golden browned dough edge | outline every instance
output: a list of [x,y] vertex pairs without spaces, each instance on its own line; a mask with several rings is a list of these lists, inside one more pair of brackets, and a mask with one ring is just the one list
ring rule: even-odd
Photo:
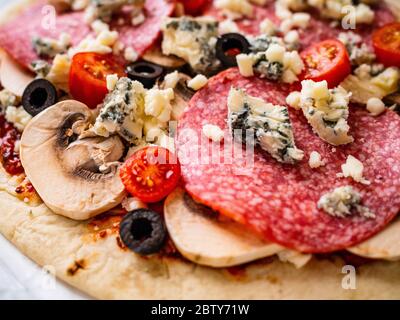
[[[204,267],[177,259],[159,258],[144,259],[118,246],[117,234],[112,233],[105,237],[95,241],[88,227],[88,222],[78,222],[55,215],[44,205],[37,207],[31,207],[5,191],[9,177],[0,166],[0,232],[20,250],[38,264],[54,267],[57,277],[94,297],[102,299],[400,299],[400,262],[392,262],[378,261],[357,267],[356,290],[346,290],[342,288],[344,262],[340,258],[320,259],[314,258],[304,268],[296,269],[290,264],[279,262],[276,258],[249,265],[235,275],[226,271]],[[20,11],[21,5],[17,3],[12,9],[14,13]]]

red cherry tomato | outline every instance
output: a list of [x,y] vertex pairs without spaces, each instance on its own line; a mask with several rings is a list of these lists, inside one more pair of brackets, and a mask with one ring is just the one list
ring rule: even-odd
[[351,72],[351,65],[348,53],[344,45],[338,40],[334,39],[330,39],[315,44],[304,50],[301,54],[301,56],[305,64],[305,70],[302,76],[302,79],[310,79],[316,82],[326,80],[330,88],[335,87],[341,83]]
[[69,84],[70,92],[73,98],[86,104],[90,108],[94,108],[103,101],[108,92],[106,82],[107,75],[116,74],[121,77],[125,75],[124,67],[115,60],[114,56],[101,54],[90,52],[78,53],[73,57],[69,76]]
[[373,37],[373,44],[377,58],[380,62],[386,66],[395,66],[400,67],[400,25],[399,21],[394,23],[388,24],[374,32]]
[[179,182],[181,174],[180,164],[176,156],[168,150],[164,148],[155,146],[150,146],[136,151],[124,164],[120,170],[120,177],[127,191],[132,195],[147,203],[154,203],[163,199],[175,189]]
[[205,6],[208,2],[208,0],[177,0],[184,5],[185,13],[191,15],[195,15],[201,13],[201,11]]

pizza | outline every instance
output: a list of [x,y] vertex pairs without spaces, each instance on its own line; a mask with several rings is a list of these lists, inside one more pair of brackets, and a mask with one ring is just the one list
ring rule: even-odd
[[395,299],[400,297],[400,197],[400,7],[398,1],[350,0],[179,0],[30,0],[12,4],[0,17],[0,163],[0,232],[20,250],[41,266],[51,266],[58,278],[98,299]]

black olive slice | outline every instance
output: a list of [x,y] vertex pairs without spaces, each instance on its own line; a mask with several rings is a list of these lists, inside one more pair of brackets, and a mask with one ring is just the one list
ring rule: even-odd
[[47,80],[43,79],[36,79],[31,82],[26,88],[23,93],[22,100],[22,104],[26,112],[33,116],[35,116],[44,110],[53,105],[57,102],[57,91],[55,87],[52,83]]
[[216,53],[217,57],[225,67],[233,67],[237,65],[236,59],[236,55],[240,53],[250,53],[250,45],[247,39],[243,35],[236,33],[228,33],[219,37],[216,46]]
[[164,245],[167,236],[167,232],[162,217],[157,213],[151,210],[145,209],[137,209],[127,214],[122,220],[120,226],[120,236],[123,243],[130,249],[136,253],[143,255],[153,254],[159,252]]
[[136,80],[142,83],[145,88],[149,89],[153,87],[157,80],[163,73],[163,68],[159,65],[148,62],[143,61],[141,62],[137,62],[129,65],[126,70],[128,77],[132,80]]

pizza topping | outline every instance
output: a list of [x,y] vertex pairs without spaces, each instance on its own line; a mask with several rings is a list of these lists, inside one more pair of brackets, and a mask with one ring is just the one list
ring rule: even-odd
[[345,45],[348,52],[351,63],[354,66],[359,66],[363,64],[371,64],[375,61],[376,57],[374,53],[370,49],[366,43],[363,43],[363,40],[361,36],[351,31],[347,32],[343,32],[339,34],[338,39]]
[[292,128],[287,108],[283,106],[275,105],[266,102],[262,99],[250,96],[242,89],[231,88],[228,98],[228,106],[229,110],[228,121],[230,129],[235,138],[244,143],[254,143],[266,151],[275,159],[279,162],[293,164],[303,159],[304,153],[295,146]]
[[215,142],[220,142],[223,140],[224,136],[224,131],[218,126],[210,124],[205,124],[207,125],[203,125],[202,132],[206,137]]
[[305,71],[303,74],[303,79],[309,79],[317,82],[325,80],[327,81],[330,88],[335,87],[349,75],[351,71],[351,66],[349,57],[345,46],[339,40],[333,39],[329,39],[313,45],[301,52],[301,56],[305,64]]
[[254,12],[253,10],[253,6],[247,1],[249,0],[216,0],[215,3],[215,7],[222,10],[224,15],[234,20],[244,17],[252,18]]
[[251,48],[253,51],[261,49],[267,48],[265,52],[252,53],[248,55],[242,54],[236,57],[241,72],[243,76],[252,76],[253,74],[249,69],[251,63],[255,73],[259,74],[263,78],[275,81],[281,81],[285,83],[292,83],[298,81],[298,77],[304,68],[304,64],[297,51],[286,51],[285,47],[275,42],[273,38],[265,37],[261,37],[251,42]]
[[219,219],[217,214],[207,207],[195,202],[183,189],[178,188],[165,200],[164,210],[166,226],[174,244],[182,255],[189,260],[199,264],[218,268],[238,265],[277,254],[279,252],[284,251],[284,248],[274,243],[261,240],[253,233],[247,230],[235,222],[227,219]]
[[69,75],[69,87],[71,95],[76,99],[88,105],[89,108],[95,108],[101,103],[108,92],[106,79],[107,75],[116,74],[119,76],[124,76],[125,72],[123,66],[118,63],[114,56],[88,52],[74,55]]
[[347,158],[346,163],[341,166],[342,171],[343,172],[336,175],[339,177],[351,177],[354,181],[362,183],[367,185],[371,183],[368,180],[364,179],[363,176],[364,167],[363,163],[353,156],[350,154]]
[[[125,189],[118,176],[117,172],[118,162],[124,154],[124,147],[118,136],[114,136],[107,139],[100,137],[78,138],[91,121],[92,117],[90,109],[77,101],[67,100],[56,104],[42,112],[32,119],[25,129],[22,135],[20,149],[20,157],[27,176],[47,206],[56,213],[77,220],[84,220],[106,211],[118,205],[125,196]],[[107,171],[101,172],[100,167],[114,162],[115,166],[109,166]],[[34,159],[46,159],[45,174],[42,161],[34,161]]]
[[22,104],[24,108],[30,115],[35,116],[49,107],[53,105],[57,102],[58,96],[57,91],[53,84],[47,80],[43,79],[36,79],[29,84],[25,90],[22,97]]
[[149,89],[153,87],[156,82],[158,78],[160,78],[164,71],[162,67],[158,65],[148,62],[143,61],[131,64],[127,67],[127,74],[130,79],[138,81],[142,83],[145,88]]
[[165,148],[154,146],[150,146],[138,150],[126,161],[121,169],[120,174],[121,179],[127,190],[130,194],[147,203],[152,203],[160,201],[173,191],[180,179],[180,165],[175,155]]
[[145,1],[143,0],[92,0],[89,5],[86,9],[85,16],[85,21],[90,22],[99,19],[103,21],[110,22],[114,14],[120,12],[124,6],[131,6],[131,14],[133,18],[139,13],[136,13],[143,8]]
[[141,255],[147,255],[154,254],[160,251],[166,242],[167,236],[167,232],[162,217],[157,212],[147,209],[137,209],[125,215],[120,224],[120,236],[123,243],[134,252]]
[[216,46],[216,53],[217,57],[225,67],[233,67],[237,65],[235,57],[239,54],[245,53],[249,53],[249,49],[250,45],[248,41],[245,37],[240,34],[236,33],[228,33],[219,37]]
[[377,98],[381,99],[397,91],[400,83],[400,70],[395,67],[390,67],[385,69],[383,65],[379,64],[374,64],[370,65],[364,64],[354,70],[354,75],[349,75],[340,85],[349,92],[352,92],[351,101],[357,103],[366,105],[371,98]]
[[367,102],[366,108],[373,116],[377,116],[383,113],[386,109],[386,107],[384,103],[381,99],[377,98],[370,98]]
[[218,68],[220,64],[216,56],[216,50],[215,46],[218,34],[218,22],[211,18],[205,17],[195,18],[185,17],[179,18],[167,18],[162,27],[163,35],[162,50],[164,54],[168,55],[173,54],[187,61],[195,72],[206,74],[211,73]]
[[339,145],[351,143],[355,140],[349,134],[349,126],[347,122],[349,112],[348,107],[351,94],[346,91],[341,86],[334,89],[328,89],[328,83],[325,81],[319,82],[315,82],[311,80],[304,80],[302,83],[300,106],[304,115],[314,130],[321,139],[333,145]]
[[[374,11],[370,8],[369,3],[359,3],[359,1],[349,0],[308,0],[308,4],[313,8],[318,9],[322,16],[328,18],[340,21],[350,12],[352,18],[356,24],[370,24],[374,21],[375,17]],[[342,10],[345,6],[348,10]]]
[[188,87],[196,91],[199,90],[207,84],[208,80],[204,75],[198,74],[192,79],[188,81]]
[[[9,175],[18,175],[24,172],[19,156],[19,150],[15,150],[21,135],[19,131],[10,123],[6,121],[5,117],[2,114],[0,117],[0,135],[1,141],[0,154],[0,158],[1,164]],[[10,108],[15,108],[14,106]]]
[[316,151],[312,151],[309,158],[309,166],[312,168],[318,168],[325,165],[325,163],[322,159],[321,154]]
[[386,66],[395,66],[400,67],[400,22],[389,24],[375,31],[373,35],[373,44],[378,60]]
[[318,208],[323,210],[330,215],[334,217],[344,218],[351,215],[356,211],[362,216],[366,218],[371,219],[375,218],[375,214],[368,208],[361,204],[361,197],[360,193],[355,190],[352,186],[344,186],[342,187],[337,187],[332,191],[323,195],[318,202]]
[[65,53],[71,45],[71,38],[69,34],[62,33],[58,40],[42,37],[33,37],[32,42],[33,47],[36,53],[40,57],[52,58],[61,53]]

